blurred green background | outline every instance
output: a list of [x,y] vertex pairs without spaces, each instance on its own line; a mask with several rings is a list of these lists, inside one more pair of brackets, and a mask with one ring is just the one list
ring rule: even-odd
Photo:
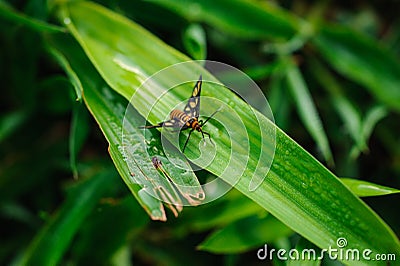
[[[0,167],[0,215],[1,223],[0,264],[60,265],[111,265],[203,265],[212,263],[222,265],[266,265],[255,256],[257,251],[265,242],[276,248],[289,249],[304,240],[235,190],[215,202],[195,208],[186,207],[177,219],[167,210],[168,221],[164,223],[152,221],[127,189],[111,161],[107,151],[108,144],[84,104],[76,100],[75,86],[49,51],[47,39],[53,34],[67,31],[58,21],[54,2],[22,1],[0,1],[0,78],[2,86],[0,125],[1,156]],[[258,83],[269,101],[278,126],[340,177],[351,177],[394,188],[400,188],[400,40],[399,1],[271,1],[267,3],[283,9],[270,9],[270,20],[262,20],[258,14],[251,15],[255,7],[266,5],[264,1],[253,1],[246,10],[235,1],[203,2],[203,8],[180,1],[110,1],[97,2],[141,25],[169,45],[192,58],[220,61],[241,69]],[[399,194],[362,199],[400,236]],[[292,84],[300,81],[285,77],[287,60],[295,63],[306,86],[301,88]],[[316,121],[305,117],[308,112],[315,112]],[[275,259],[269,264],[280,265],[285,263]],[[227,242],[236,248],[224,250]],[[270,23],[268,33],[264,29],[264,23]],[[327,259],[322,264],[335,264]]]

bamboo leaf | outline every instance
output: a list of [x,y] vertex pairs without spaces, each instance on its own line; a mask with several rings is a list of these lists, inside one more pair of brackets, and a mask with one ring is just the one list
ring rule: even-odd
[[[179,230],[180,234],[186,231],[194,232],[192,231],[204,231],[216,228],[221,228],[239,220],[252,216],[257,216],[261,217],[267,214],[265,210],[249,198],[243,197],[241,193],[236,190],[231,190],[223,197],[219,198],[215,201],[202,205],[195,209],[187,210],[184,214],[183,220],[179,221],[183,224]],[[191,224],[188,228],[187,224]]]
[[362,127],[361,115],[354,105],[347,99],[341,87],[324,65],[316,60],[310,60],[311,64],[310,68],[316,78],[319,82],[323,88],[327,90],[332,100],[332,104],[341,118],[349,134],[353,139],[355,143],[355,148],[357,149],[358,153],[367,149],[367,141],[361,133],[362,131],[361,127]]
[[79,184],[71,190],[62,206],[54,216],[52,216],[48,222],[35,237],[32,241],[24,255],[17,264],[20,265],[56,265],[60,260],[72,241],[73,237],[80,227],[84,220],[97,204],[99,200],[110,188],[115,180],[109,177],[114,173],[109,170],[95,175]]
[[88,115],[81,104],[75,105],[73,110],[72,117],[69,142],[70,164],[73,174],[74,178],[77,179],[78,177],[77,156],[84,142],[87,138],[89,133]]
[[349,178],[341,178],[341,181],[354,193],[358,196],[362,197],[373,196],[389,195],[390,194],[400,193],[400,190],[384,186],[378,185],[370,182]]
[[[109,90],[79,49],[72,41],[61,36],[56,36],[49,40],[53,47],[57,47],[51,53],[59,53],[58,58],[65,55],[69,56],[70,62],[76,72],[85,92],[84,100],[92,114],[96,119],[110,143],[109,151],[121,175],[133,194],[149,214],[152,219],[166,221],[166,215],[161,202],[153,197],[164,199],[176,216],[181,209],[182,205],[180,197],[171,183],[162,176],[158,174],[152,163],[150,158],[143,157],[135,158],[141,161],[131,164],[131,168],[126,167],[125,158],[121,158],[121,148],[123,145],[121,138],[122,126],[123,119],[125,114],[122,105],[126,104],[126,101],[112,91]],[[191,186],[187,194],[192,195],[196,199],[197,193],[192,191],[197,187]],[[143,135],[134,135],[140,139],[136,142],[143,143],[144,139]],[[139,116],[131,113],[130,119],[140,119]],[[186,183],[190,183],[190,176],[182,175],[187,178]],[[134,154],[144,152],[135,149]],[[135,131],[140,131],[137,127]],[[154,138],[150,133],[150,138]],[[182,173],[178,172],[177,176]],[[155,139],[159,139],[158,135]]]
[[333,165],[333,159],[331,151],[329,145],[328,139],[319,116],[306,84],[298,68],[292,63],[288,65],[286,69],[287,73],[287,79],[290,90],[295,101],[301,119],[302,119],[305,126],[309,132],[320,148],[325,159],[329,164]]
[[4,141],[7,137],[11,135],[25,122],[27,117],[27,113],[21,110],[22,111],[17,111],[11,112],[1,116],[0,119],[0,141]]
[[269,216],[263,218],[255,217],[250,217],[240,220],[225,227],[213,233],[204,241],[199,245],[199,249],[209,251],[215,253],[221,253],[225,254],[243,252],[264,244],[272,242],[280,238],[286,237],[294,233],[289,228],[273,217],[269,215]]
[[397,86],[400,82],[400,69],[399,58],[392,54],[385,48],[368,38],[351,30],[346,28],[325,25],[313,41],[325,59],[339,72],[346,77],[355,81],[366,87],[377,99],[386,104],[395,110],[400,111],[400,91]]
[[81,101],[82,97],[82,92],[83,90],[82,85],[77,75],[71,67],[69,63],[62,54],[59,53],[53,49],[49,48],[48,50],[51,54],[58,62],[61,65],[68,76],[71,83],[74,87],[76,95],[76,99],[77,101]]
[[382,119],[388,114],[388,110],[383,106],[376,106],[372,108],[366,113],[362,126],[361,133],[367,141],[370,137],[377,123]]
[[[212,137],[216,148],[215,159],[206,165],[202,164],[210,157],[201,157],[196,163],[235,187],[245,195],[256,202],[289,227],[322,248],[336,247],[336,240],[340,237],[345,237],[348,242],[347,248],[371,249],[373,253],[399,253],[400,249],[399,241],[394,234],[381,219],[342,184],[337,178],[263,115],[251,108],[227,88],[214,83],[203,87],[203,95],[228,103],[233,113],[223,110],[215,116],[225,126],[225,130],[234,130],[230,140],[219,123],[211,120],[206,126]],[[146,79],[163,68],[189,59],[166,45],[139,26],[128,20],[95,4],[85,2],[62,4],[60,17],[83,48],[97,70],[112,89],[129,99],[134,95],[133,106],[152,123],[162,122],[173,107],[179,102],[188,99],[188,86],[180,86],[166,93],[159,105],[147,116],[149,108],[155,100],[174,84],[181,84],[188,79],[195,81],[199,74],[203,74],[204,79],[217,82],[208,72],[196,63],[189,63],[166,74],[158,75],[140,87]],[[200,136],[194,135],[185,153],[188,158],[198,158],[199,150],[195,144],[201,140]],[[253,191],[248,190],[253,176],[265,181]],[[270,160],[274,161],[267,175],[268,167],[256,168],[259,163],[264,166],[265,160],[259,160],[261,155]],[[276,149],[274,154],[271,144],[273,132],[276,132]],[[248,141],[251,152],[247,153],[242,148],[243,140]],[[350,264],[369,264],[365,259],[361,261],[345,261]],[[212,112],[216,106],[211,104],[201,109]],[[269,137],[265,142],[259,141],[266,132]],[[123,164],[123,156],[116,154],[120,159],[117,164]],[[208,153],[208,147],[201,146],[203,153]],[[240,173],[240,179],[236,180],[233,176]],[[245,132],[241,131],[240,125],[244,126]],[[247,162],[243,169],[243,160]],[[111,145],[116,140],[110,139]],[[241,124],[237,123],[239,117]]]
[[[367,143],[377,123],[385,117],[388,113],[388,111],[386,107],[379,105],[373,107],[369,109],[364,118],[361,122],[359,133],[360,139],[361,139],[366,143]],[[354,158],[358,157],[360,151],[363,151],[359,149],[353,149],[350,154]],[[368,150],[368,146],[365,146],[364,150]]]
[[59,27],[55,25],[49,24],[43,21],[33,18],[27,16],[12,9],[12,7],[7,4],[3,1],[1,2],[0,3],[0,17],[3,17],[11,21],[13,21],[19,24],[22,24],[27,26],[35,30],[43,32],[49,32],[53,33],[58,32],[63,32],[66,30],[63,28]]
[[250,1],[237,0],[231,1],[227,0],[213,1],[207,0],[199,1],[187,0],[183,1],[165,0],[153,2],[163,6],[191,21],[198,22],[204,22],[214,26],[224,32],[228,32],[240,38],[258,38],[262,37],[289,38],[295,34],[295,31],[301,22],[298,18],[291,16],[278,8],[267,3],[261,4]]
[[[396,110],[400,110],[400,93],[397,87],[400,75],[400,66],[398,58],[375,40],[369,39],[349,29],[339,26],[323,25],[320,30],[311,40],[321,53],[324,58],[340,73],[364,86],[378,99],[387,104]],[[278,39],[282,38],[289,39],[300,33],[302,28],[307,28],[304,21],[284,11],[266,4],[255,3],[251,1],[194,1],[190,0],[182,1],[165,0],[153,2],[167,8],[191,21],[207,23],[212,26],[241,38],[261,39],[270,38]],[[230,12],[225,12],[228,5]]]
[[183,43],[186,49],[193,59],[198,60],[202,60],[206,59],[207,49],[206,38],[204,29],[198,24],[190,24],[186,29],[183,35]]

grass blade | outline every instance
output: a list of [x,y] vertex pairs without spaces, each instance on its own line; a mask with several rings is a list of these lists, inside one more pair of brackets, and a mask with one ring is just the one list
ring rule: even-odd
[[388,194],[400,193],[400,190],[384,186],[378,185],[373,183],[355,179],[349,178],[341,178],[341,181],[351,190],[357,195],[361,197],[373,196],[390,195]]
[[370,137],[377,123],[382,119],[388,114],[388,110],[383,106],[376,106],[372,108],[367,112],[363,121],[362,130],[361,128],[361,133],[367,141]]
[[26,26],[38,31],[45,32],[53,33],[60,32],[64,32],[65,30],[66,29],[55,25],[49,24],[43,21],[30,17],[27,16],[12,9],[9,5],[2,1],[1,3],[0,1],[0,16],[12,21],[17,22],[15,23],[26,25]]
[[400,111],[400,91],[397,86],[400,82],[400,68],[399,59],[382,46],[371,40],[349,29],[339,27],[325,26],[315,38],[313,42],[320,51],[322,56],[340,73],[346,77],[355,81],[366,87],[375,97],[395,110]]
[[57,265],[69,246],[73,237],[80,227],[84,220],[97,204],[99,200],[112,185],[115,180],[109,177],[115,172],[109,170],[95,175],[76,186],[69,194],[66,200],[60,209],[40,231],[33,240],[18,265]]
[[287,73],[287,79],[290,90],[295,101],[301,119],[302,119],[305,126],[311,135],[318,145],[321,150],[324,157],[328,164],[333,165],[333,159],[331,151],[329,145],[328,139],[317,111],[308,89],[306,84],[298,68],[293,64],[289,64],[286,69]]
[[[272,242],[280,238],[287,237],[293,233],[289,228],[273,217],[269,215],[269,216],[263,218],[255,217],[250,217],[240,220],[225,227],[213,233],[204,241],[199,245],[199,249],[209,251],[215,253],[221,253],[226,254],[243,252],[264,244]],[[225,244],[229,242],[229,245]]]
[[190,24],[186,29],[183,35],[183,43],[186,49],[193,59],[198,60],[202,60],[206,59],[207,49],[206,37],[204,29],[198,24]]
[[[268,4],[260,4],[249,1],[236,0],[232,1],[227,0],[213,1],[208,0],[202,1],[198,1],[188,0],[184,1],[162,0],[153,2],[163,6],[191,21],[202,22],[208,23],[224,32],[228,32],[240,38],[258,38],[262,37],[289,38],[295,34],[295,30],[302,21],[288,14],[276,7]],[[226,12],[228,8],[230,12]]]

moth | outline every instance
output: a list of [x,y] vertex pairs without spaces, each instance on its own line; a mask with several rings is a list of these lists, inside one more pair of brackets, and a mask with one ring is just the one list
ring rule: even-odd
[[220,110],[217,110],[203,122],[203,120],[199,120],[200,110],[200,96],[202,84],[202,76],[200,75],[199,79],[196,83],[193,89],[192,94],[183,110],[183,111],[175,109],[170,112],[170,119],[166,121],[158,123],[159,124],[140,127],[143,128],[156,128],[161,127],[172,128],[181,131],[191,129],[182,150],[184,152],[190,138],[192,132],[196,130],[202,134],[204,140],[206,134],[209,138],[212,144],[211,135],[207,132],[203,131],[203,126]]

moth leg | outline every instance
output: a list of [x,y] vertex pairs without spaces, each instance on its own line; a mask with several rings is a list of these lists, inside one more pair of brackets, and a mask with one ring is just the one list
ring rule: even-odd
[[215,146],[214,142],[213,142],[209,133],[207,132],[203,132],[202,130],[203,140],[204,138],[204,134],[208,136],[211,143]]
[[222,106],[219,108],[210,115],[204,122],[201,120],[199,121],[201,121],[201,125],[204,126],[214,115],[222,109]]
[[184,153],[185,149],[190,138],[191,134],[192,133],[194,129],[191,129],[189,133],[188,137],[184,145],[182,152]]
[[141,126],[140,125],[139,129],[149,129],[154,128],[163,127],[164,122],[160,122],[162,123],[159,123],[155,125]]

